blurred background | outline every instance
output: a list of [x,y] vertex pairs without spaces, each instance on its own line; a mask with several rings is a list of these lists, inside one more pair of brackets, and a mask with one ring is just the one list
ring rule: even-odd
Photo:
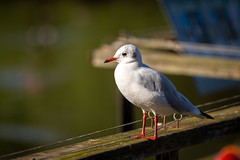
[[[115,126],[120,124],[119,112],[119,93],[115,85],[112,69],[102,69],[92,67],[90,62],[91,52],[102,44],[112,42],[119,34],[123,32],[138,36],[159,36],[174,30],[162,6],[156,0],[109,0],[49,1],[0,1],[0,17],[1,21],[0,28],[0,155],[14,152],[36,146],[84,134],[98,130]],[[216,90],[206,91],[199,90],[193,77],[167,75],[181,92],[195,104],[199,104],[233,95],[239,93],[239,81],[228,87]],[[224,144],[234,142],[238,134],[227,139],[222,138],[209,144],[203,144],[182,150],[180,154],[180,159],[196,159],[219,150]],[[134,108],[134,119],[141,119],[142,115],[141,110]],[[116,130],[98,135],[97,137],[119,132]],[[206,145],[204,151],[199,151],[202,145]],[[134,127],[140,127],[140,123]],[[204,83],[209,80],[204,79]]]

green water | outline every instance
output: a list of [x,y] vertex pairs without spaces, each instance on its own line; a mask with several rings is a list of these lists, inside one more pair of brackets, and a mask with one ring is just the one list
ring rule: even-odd
[[[0,155],[9,153],[29,148],[34,146],[48,143],[114,126],[119,124],[119,117],[117,105],[118,93],[115,86],[113,76],[113,70],[109,69],[101,69],[93,68],[90,63],[90,53],[104,43],[109,43],[115,39],[120,32],[125,31],[132,34],[141,35],[154,31],[169,30],[168,25],[156,1],[143,1],[110,1],[102,2],[94,1],[90,3],[86,1],[70,1],[48,2],[36,1],[0,3],[0,17],[1,21],[0,30]],[[179,89],[196,104],[200,104],[214,97],[224,97],[223,93],[207,96],[203,96],[200,98],[192,82],[190,77],[174,76],[169,76]],[[135,109],[135,119],[140,119],[141,115],[141,110]],[[116,132],[118,130],[106,133],[96,136],[101,136]],[[233,94],[233,91],[228,91],[227,94]]]

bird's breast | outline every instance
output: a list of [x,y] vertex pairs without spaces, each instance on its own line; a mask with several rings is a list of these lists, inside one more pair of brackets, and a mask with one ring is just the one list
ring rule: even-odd
[[131,69],[122,67],[121,66],[116,68],[114,73],[115,81],[117,85],[118,88],[125,98],[127,99],[133,104],[147,111],[151,111],[153,110],[157,113],[163,115],[167,115],[171,114],[175,112],[169,104],[163,92],[159,91],[150,90],[150,89],[144,87],[142,80],[142,78],[136,70],[132,71]]
[[158,97],[159,95],[159,93],[153,92],[151,92],[143,86],[141,82],[142,78],[141,77],[136,70],[134,71],[125,68],[117,67],[114,74],[116,83],[118,88],[125,98],[135,105],[142,108],[148,106],[152,106],[155,101],[157,95]]

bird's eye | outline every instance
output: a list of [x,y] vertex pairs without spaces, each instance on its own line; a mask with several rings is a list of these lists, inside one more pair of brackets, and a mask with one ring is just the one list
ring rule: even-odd
[[123,58],[124,57],[128,54],[124,52],[125,53],[122,53]]
[[135,51],[132,57],[135,58],[137,57],[137,53],[136,55]]

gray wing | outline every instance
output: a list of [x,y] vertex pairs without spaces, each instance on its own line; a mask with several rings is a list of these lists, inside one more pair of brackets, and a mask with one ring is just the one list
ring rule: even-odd
[[188,99],[179,92],[177,90],[171,81],[166,77],[162,74],[161,75],[161,82],[162,90],[164,93],[165,97],[166,97],[168,102],[177,112],[181,114],[185,114],[198,115],[202,113],[188,100]]
[[141,81],[144,87],[149,90],[151,91],[155,91],[160,93],[161,91],[161,84],[159,83],[161,78],[159,74],[160,73],[147,66],[143,66],[145,67],[139,69],[138,71],[141,77]]
[[143,82],[144,87],[148,89],[149,90],[158,92],[164,95],[166,98],[168,102],[178,113],[183,114],[200,114],[200,111],[186,98],[179,92],[177,90],[171,81],[166,77],[162,74],[154,70],[147,66],[147,71],[145,67],[144,72],[140,70],[139,73],[141,76],[143,80],[142,82]]

